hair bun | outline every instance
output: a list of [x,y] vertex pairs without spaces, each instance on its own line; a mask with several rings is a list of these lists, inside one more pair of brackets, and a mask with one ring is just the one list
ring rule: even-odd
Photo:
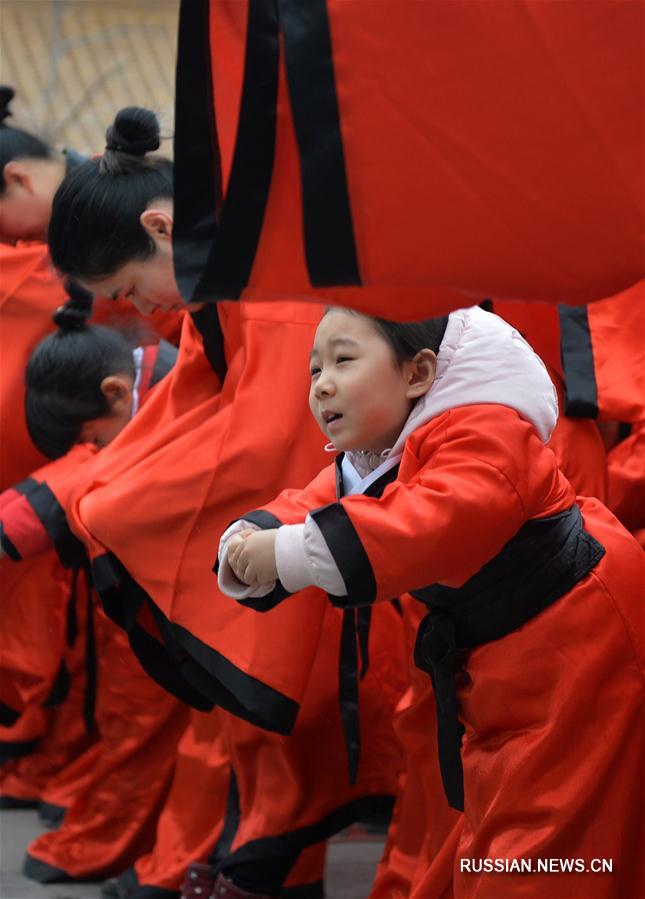
[[74,282],[70,281],[66,285],[70,298],[65,304],[57,308],[53,316],[54,323],[62,332],[83,330],[92,314],[93,296]]
[[149,110],[138,107],[127,107],[119,111],[113,123],[108,128],[106,132],[106,150],[119,152],[134,156],[142,157],[148,152],[158,149],[160,145],[160,132],[159,125],[156,115]]
[[15,91],[9,86],[3,84],[0,88],[0,124],[4,122],[6,118],[12,115],[9,106],[15,95]]

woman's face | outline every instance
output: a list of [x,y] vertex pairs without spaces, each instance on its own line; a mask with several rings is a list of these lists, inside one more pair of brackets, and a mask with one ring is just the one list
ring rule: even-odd
[[156,245],[154,254],[146,259],[137,259],[129,261],[112,275],[102,279],[81,281],[81,285],[96,295],[113,299],[122,298],[131,301],[141,314],[149,314],[157,310],[168,311],[186,308],[175,281],[171,249],[170,245]]

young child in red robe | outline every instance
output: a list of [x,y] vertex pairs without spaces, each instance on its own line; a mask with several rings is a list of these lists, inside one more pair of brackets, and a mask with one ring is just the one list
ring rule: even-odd
[[[310,405],[315,418],[341,455],[303,491],[288,490],[259,512],[247,513],[224,533],[219,552],[219,587],[250,607],[266,610],[292,593],[314,585],[328,592],[332,604],[348,610],[410,593],[428,612],[418,627],[414,663],[431,676],[437,720],[435,741],[430,700],[427,727],[407,732],[407,753],[425,761],[423,776],[429,823],[438,794],[439,772],[449,804],[465,813],[453,845],[454,820],[441,818],[444,829],[420,862],[410,896],[427,898],[440,895],[451,872],[459,897],[562,896],[581,891],[590,897],[637,895],[644,889],[637,851],[642,839],[640,733],[642,718],[642,551],[599,500],[577,499],[545,444],[558,416],[554,389],[541,362],[515,330],[477,307],[424,323],[403,326],[338,309],[328,310],[318,327],[311,359]],[[540,873],[541,859],[582,858],[583,873]],[[594,873],[592,861],[611,858],[613,873]],[[482,859],[503,859],[502,873],[486,873]],[[532,864],[532,877],[519,873]]]

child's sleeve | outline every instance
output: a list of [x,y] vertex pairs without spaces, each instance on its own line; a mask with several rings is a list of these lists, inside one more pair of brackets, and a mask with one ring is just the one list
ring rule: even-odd
[[[274,501],[263,508],[246,513],[227,528],[220,540],[216,569],[220,589],[227,595],[259,611],[264,611],[272,608],[289,595],[316,582],[308,578],[301,554],[304,549],[304,523],[310,509],[334,499],[336,494],[335,466],[329,466],[303,490],[288,489],[282,492]],[[228,562],[228,544],[231,538],[245,529],[267,530],[278,529],[276,540],[276,561],[280,580],[253,587],[244,584],[237,579]],[[318,542],[322,550],[322,560],[330,558],[324,542],[321,538]],[[331,570],[336,571],[335,563],[331,560]]]
[[418,446],[419,466],[414,476],[406,482],[398,480],[387,486],[380,498],[356,494],[312,511],[305,525],[304,541],[317,541],[319,532],[345,586],[344,592],[329,591],[332,603],[343,608],[367,605],[438,583],[453,587],[461,586],[499,552],[530,516],[531,478],[526,472],[532,445],[543,456],[545,451],[534,431],[515,417],[520,426],[515,428],[512,415],[450,426],[439,447],[432,440]]
[[36,556],[54,547],[63,567],[73,567],[85,557],[85,548],[72,532],[68,524],[64,504],[81,477],[84,464],[92,462],[97,449],[87,445],[75,447],[65,456],[42,467],[30,477],[0,494],[0,538],[3,554],[14,561],[19,561]]

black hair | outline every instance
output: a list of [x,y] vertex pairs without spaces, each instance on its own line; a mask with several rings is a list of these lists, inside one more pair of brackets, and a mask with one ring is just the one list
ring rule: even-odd
[[65,304],[57,309],[53,317],[58,330],[42,340],[31,355],[25,374],[25,412],[28,431],[35,446],[46,456],[53,459],[64,455],[78,440],[85,422],[108,415],[111,411],[108,401],[100,388],[104,378],[114,374],[127,373],[134,377],[133,346],[124,334],[114,328],[87,324],[92,310],[92,295],[70,282],[67,286],[70,298]]
[[399,365],[406,361],[413,359],[422,349],[431,349],[437,356],[449,321],[447,315],[415,322],[397,322],[368,315],[351,309],[331,306],[326,308],[325,313],[339,309],[350,314],[361,315],[371,321],[392,350],[396,360]]
[[6,186],[4,175],[4,169],[6,164],[14,160],[24,158],[32,158],[49,159],[51,155],[51,148],[41,139],[30,133],[6,124],[6,119],[12,115],[9,106],[15,95],[14,89],[3,84],[0,88],[0,195],[5,192]]
[[173,169],[171,160],[146,154],[160,147],[160,133],[157,118],[151,111],[137,107],[127,107],[120,111],[106,133],[106,148],[102,157],[89,160],[75,167],[63,180],[54,197],[48,235],[49,247],[54,266],[66,275],[92,281],[110,276],[133,259],[146,259],[154,254],[155,244],[140,223],[140,217],[153,199],[173,196]]

